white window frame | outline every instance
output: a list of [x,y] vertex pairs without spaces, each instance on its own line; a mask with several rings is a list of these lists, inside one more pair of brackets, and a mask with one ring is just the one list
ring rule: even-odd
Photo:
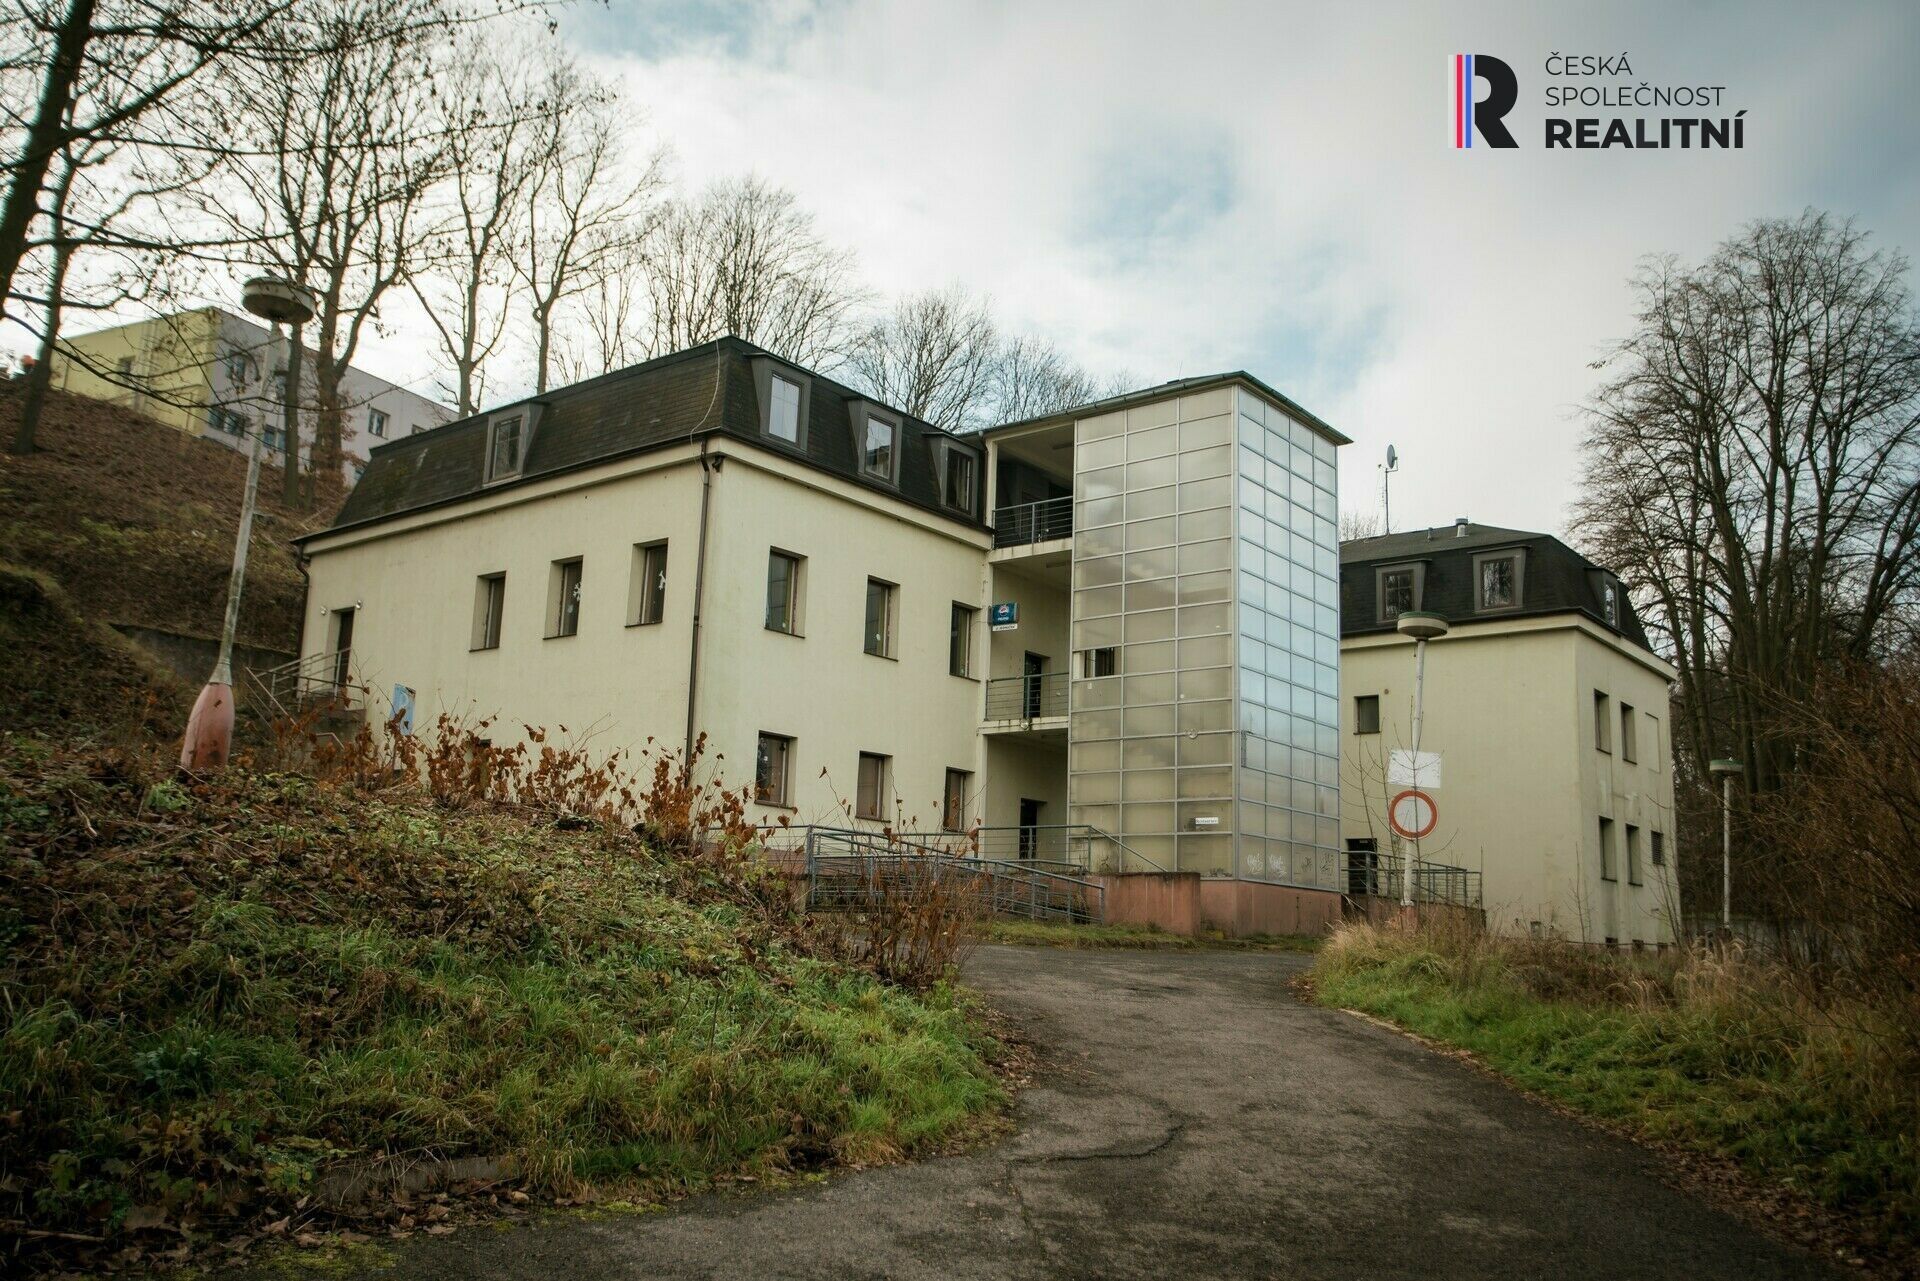
[[[798,637],[803,635],[804,577],[806,570],[806,557],[777,547],[769,548],[766,583],[769,593],[772,586],[774,562],[776,558],[789,562],[791,568],[787,580],[784,608],[785,617],[783,626],[776,626],[771,617],[770,608],[763,615],[765,630]],[[771,606],[771,596],[764,597],[764,604]]]
[[370,436],[381,439],[386,439],[386,433],[392,419],[388,412],[380,409],[369,407],[368,412],[368,429]]
[[[899,585],[869,575],[863,600],[863,651],[869,655],[889,659],[896,659],[896,644]],[[874,600],[876,587],[881,594],[879,628],[881,633],[876,637],[874,633]]]
[[633,546],[628,627],[648,626],[661,623],[664,619],[669,561],[669,540],[658,540]]
[[[766,430],[769,437],[797,448],[803,447],[805,437],[802,404],[805,389],[799,381],[775,370],[770,376]],[[792,436],[783,435],[778,429],[781,388],[789,388],[793,391],[792,420]]]
[[[485,463],[486,481],[490,483],[517,478],[522,472],[530,439],[529,425],[532,417],[524,406],[495,413],[488,419]],[[498,456],[501,430],[511,424],[517,432],[515,455],[511,467],[501,467]]]
[[[857,442],[860,473],[866,478],[879,480],[896,485],[899,471],[902,437],[901,420],[895,415],[867,410],[860,425],[860,438]],[[869,458],[871,434],[876,425],[884,425],[890,433],[885,464],[879,467],[873,466]]]
[[[758,732],[755,761],[754,800],[758,804],[782,808],[792,808],[790,796],[793,762],[796,740],[793,736],[763,730]],[[770,764],[766,750],[769,742],[778,744],[780,752],[776,775],[770,782],[764,781],[772,771],[764,768]]]
[[479,575],[476,580],[476,593],[470,653],[499,649],[504,628],[504,589],[506,573],[500,572]]
[[[890,791],[891,757],[884,754],[862,751],[857,757],[854,816],[859,819],[874,821],[886,821]],[[874,770],[870,797],[868,774],[870,764]]]

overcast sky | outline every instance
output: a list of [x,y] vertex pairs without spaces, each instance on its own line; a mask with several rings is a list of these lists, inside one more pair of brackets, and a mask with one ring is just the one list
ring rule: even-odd
[[[1380,455],[1393,442],[1404,460],[1394,484],[1395,528],[1468,516],[1477,521],[1558,530],[1577,477],[1578,408],[1598,377],[1590,365],[1631,323],[1628,278],[1642,254],[1700,255],[1746,220],[1818,206],[1858,218],[1883,245],[1920,251],[1920,5],[1595,5],[1563,17],[1538,4],[912,4],[895,1],[646,4],[613,3],[570,16],[567,37],[620,75],[689,183],[752,169],[796,191],[882,292],[959,282],[991,295],[1006,324],[1048,336],[1097,372],[1129,372],[1141,383],[1241,367],[1270,382],[1355,439],[1342,454],[1342,509],[1375,509]],[[1651,115],[1746,114],[1741,151],[1545,151],[1540,138],[1550,53],[1629,55],[1633,84],[1725,85],[1724,109],[1652,111]],[[1452,149],[1448,75],[1454,52],[1496,54],[1520,79],[1514,150]]]
[[[1538,4],[910,3],[892,0],[583,3],[563,14],[563,38],[623,83],[645,118],[634,145],[669,144],[681,185],[752,171],[794,190],[878,294],[958,283],[990,296],[1005,327],[1046,336],[1101,376],[1125,372],[1139,384],[1244,367],[1354,438],[1342,455],[1342,510],[1377,510],[1380,456],[1391,442],[1403,459],[1392,493],[1395,529],[1469,516],[1476,521],[1560,531],[1578,475],[1579,407],[1600,375],[1590,366],[1632,323],[1628,277],[1647,253],[1697,258],[1747,220],[1816,206],[1857,218],[1883,246],[1920,252],[1920,5],[1616,4],[1564,16]],[[1724,108],[1646,113],[1725,116],[1746,110],[1741,151],[1545,151],[1542,132],[1550,53],[1629,57],[1632,75],[1579,84],[1724,85]],[[1455,52],[1494,54],[1519,78],[1515,150],[1453,149],[1448,76]],[[360,363],[395,380],[432,391],[430,342],[394,308],[398,332],[368,344]]]

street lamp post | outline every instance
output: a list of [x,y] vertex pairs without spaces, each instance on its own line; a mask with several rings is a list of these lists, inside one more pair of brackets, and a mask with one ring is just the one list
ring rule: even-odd
[[1710,761],[1709,770],[1711,774],[1720,778],[1723,819],[1723,871],[1722,926],[1725,933],[1731,935],[1731,788],[1734,777],[1743,773],[1742,761],[1729,758],[1719,758]]
[[[1398,615],[1396,625],[1398,633],[1414,638],[1416,647],[1415,684],[1411,747],[1414,765],[1414,782],[1417,789],[1419,760],[1424,714],[1424,675],[1427,641],[1447,634],[1450,626],[1447,619],[1440,614],[1422,611],[1405,611]],[[1415,865],[1418,852],[1417,838],[1413,850],[1404,862],[1402,908],[1409,911],[1414,907]]]
[[[187,725],[179,763],[183,770],[196,771],[223,768],[230,754],[234,717],[231,659],[239,618],[258,486],[264,425],[252,435],[219,652],[212,674],[196,700]],[[281,325],[290,323],[297,328],[312,316],[317,306],[313,294],[301,285],[277,277],[263,276],[246,281],[242,297],[247,310],[271,321],[275,346],[282,340]],[[283,422],[290,422],[287,393],[281,395]]]

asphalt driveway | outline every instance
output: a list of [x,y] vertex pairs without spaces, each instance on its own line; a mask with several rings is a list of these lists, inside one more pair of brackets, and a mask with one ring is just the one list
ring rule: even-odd
[[1465,1067],[1359,1018],[1298,1003],[1285,984],[1305,958],[1273,953],[1072,951],[993,946],[975,955],[969,977],[1022,1026],[1042,1055],[1035,1083],[1021,1098],[1017,1136],[971,1155],[842,1176],[797,1191],[700,1197],[659,1215],[552,1221],[499,1232],[482,1227],[399,1243],[392,1276],[620,1278],[1439,1277],[1823,1278],[1842,1274],[1660,1181],[1656,1156],[1554,1116]]

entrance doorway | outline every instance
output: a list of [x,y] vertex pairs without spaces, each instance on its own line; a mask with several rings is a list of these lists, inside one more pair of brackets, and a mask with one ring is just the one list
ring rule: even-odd
[[1026,651],[1023,662],[1024,693],[1024,717],[1029,720],[1038,718],[1042,711],[1042,692],[1043,680],[1049,660],[1047,656]]
[[352,644],[356,610],[353,606],[334,610],[334,614],[331,680],[336,690],[344,690],[349,680],[350,649]]
[[1044,803],[1038,799],[1022,798],[1019,803],[1019,825],[1018,858],[1024,861],[1035,859],[1038,851],[1040,818]]

